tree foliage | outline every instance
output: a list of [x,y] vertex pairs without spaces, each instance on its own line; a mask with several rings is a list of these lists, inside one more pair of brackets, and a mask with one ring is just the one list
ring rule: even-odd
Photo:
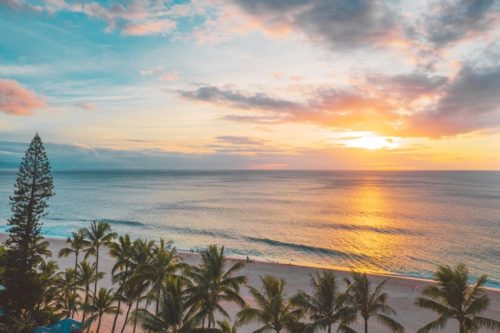
[[435,279],[437,284],[427,286],[422,292],[422,296],[416,299],[416,305],[423,308],[430,310],[438,314],[438,318],[419,329],[417,333],[425,333],[436,330],[445,328],[450,319],[458,320],[460,333],[471,333],[476,332],[481,328],[493,330],[500,332],[500,321],[480,316],[489,306],[489,298],[484,291],[483,287],[487,279],[485,275],[481,276],[475,284],[469,284],[469,272],[464,264],[459,264],[455,267],[445,266],[440,266],[435,274]]
[[41,278],[40,266],[44,261],[44,257],[48,255],[47,246],[41,234],[41,218],[46,215],[47,202],[50,197],[54,195],[50,164],[41,139],[37,133],[31,142],[20,165],[15,185],[14,195],[10,197],[10,202],[12,214],[8,221],[9,229],[9,237],[6,243],[7,251],[5,257],[4,285],[7,289],[2,295],[2,301],[7,311],[15,317],[28,316],[36,322],[38,318],[36,311],[44,297],[44,289]]

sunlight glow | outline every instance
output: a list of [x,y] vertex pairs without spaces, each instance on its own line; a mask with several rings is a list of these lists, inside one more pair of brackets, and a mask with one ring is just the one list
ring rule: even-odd
[[370,134],[355,138],[344,141],[343,144],[349,147],[357,148],[361,148],[370,150],[385,149],[393,149],[397,147],[398,143],[392,138],[379,136],[374,134]]

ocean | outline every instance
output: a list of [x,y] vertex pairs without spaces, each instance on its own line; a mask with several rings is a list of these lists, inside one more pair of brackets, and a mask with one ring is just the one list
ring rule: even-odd
[[[65,237],[79,228],[86,227],[94,220],[103,220],[111,224],[116,232],[144,238],[173,240],[179,250],[199,250],[210,244],[224,245],[229,255],[249,257],[257,260],[395,274],[414,277],[430,277],[438,264],[466,263],[474,276],[489,275],[489,286],[500,288],[500,172],[386,171],[55,171],[54,176],[56,194],[50,201],[49,213],[43,220],[43,234],[52,237]],[[0,171],[0,231],[6,231],[6,222],[10,215],[9,198],[13,191],[16,173],[12,171]]]

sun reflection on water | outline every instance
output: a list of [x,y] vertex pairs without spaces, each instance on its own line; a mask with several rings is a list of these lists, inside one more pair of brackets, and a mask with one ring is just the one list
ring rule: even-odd
[[370,260],[359,261],[355,261],[353,269],[361,271],[374,272],[387,272],[387,270],[379,264],[389,261],[386,259],[395,255],[397,250],[402,244],[403,238],[388,231],[397,228],[394,222],[387,218],[389,212],[393,209],[390,198],[381,186],[376,186],[370,180],[366,180],[357,190],[353,196],[352,205],[362,207],[363,215],[356,218],[349,222],[358,227],[351,236],[345,235],[352,238],[351,248],[347,251],[370,258]]

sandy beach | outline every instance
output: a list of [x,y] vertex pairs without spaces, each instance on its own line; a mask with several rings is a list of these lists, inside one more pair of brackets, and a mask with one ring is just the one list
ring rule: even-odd
[[[397,312],[397,320],[405,327],[407,332],[415,332],[417,329],[435,318],[434,314],[426,310],[417,307],[413,304],[415,298],[429,281],[417,279],[390,276],[385,289],[389,294],[389,303]],[[248,277],[248,285],[256,287],[260,286],[259,276],[268,275],[286,279],[289,296],[299,290],[309,291],[309,275],[316,272],[320,269],[307,267],[254,261],[246,264],[241,273]],[[57,258],[57,252],[66,245],[63,239],[50,238],[50,247],[53,253],[53,259],[57,261],[61,269],[74,266],[74,257],[62,258]],[[107,252],[103,251],[100,258],[100,270],[106,273],[105,278],[100,281],[100,285],[108,288],[112,287],[110,272],[114,262]],[[491,318],[500,318],[500,290],[489,289],[488,293],[491,299],[490,308],[486,314]],[[181,253],[180,255],[185,262],[191,264],[197,263],[199,259],[199,254]],[[375,320],[370,320],[370,332],[389,332],[386,328],[379,325]],[[344,289],[343,278],[349,276],[351,272],[335,270],[339,286]],[[110,332],[113,319],[108,317],[103,320],[103,327],[100,332]],[[452,320],[447,328],[441,332],[457,332],[458,328]],[[388,277],[381,275],[371,275],[374,283],[378,283]],[[248,303],[252,303],[247,288],[243,288],[242,295]],[[233,318],[238,309],[234,306],[228,305],[228,311]],[[239,333],[253,332],[251,325],[240,328]],[[0,234],[0,241],[4,242],[7,234]],[[355,329],[361,330],[361,326],[356,325]],[[126,332],[133,332],[129,328]],[[230,259],[231,261],[240,259]]]

